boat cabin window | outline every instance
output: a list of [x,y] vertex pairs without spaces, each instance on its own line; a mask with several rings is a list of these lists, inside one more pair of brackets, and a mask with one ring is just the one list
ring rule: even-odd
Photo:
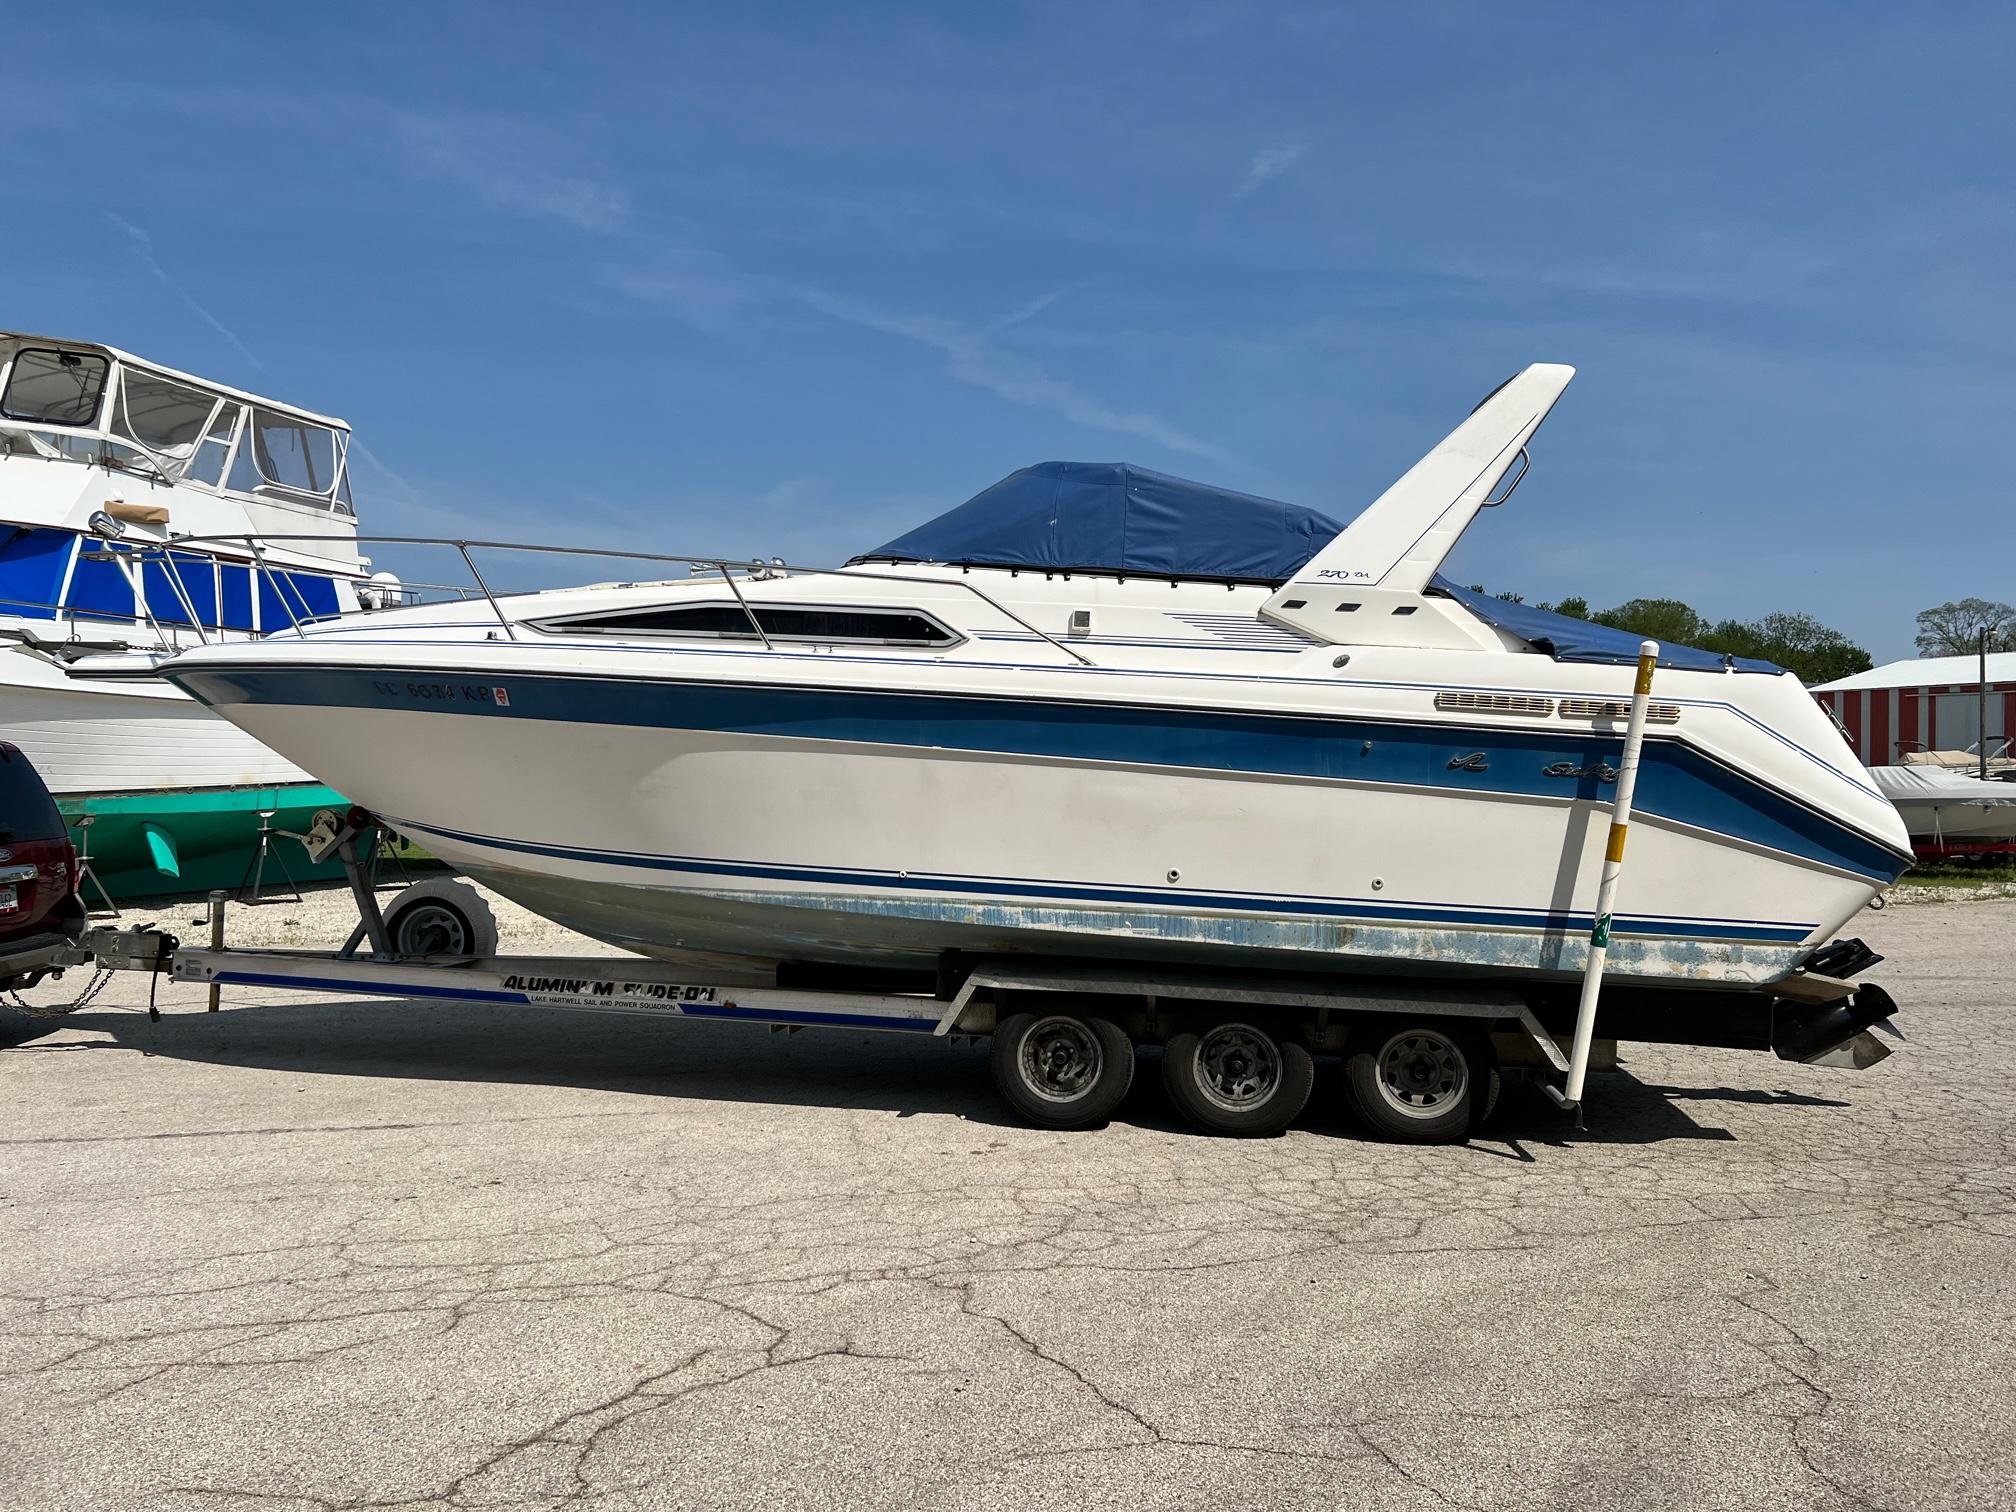
[[193,459],[185,470],[184,476],[213,487],[221,485],[233,435],[242,406],[227,401],[220,408],[208,427]]
[[[752,605],[763,632],[776,641],[943,647],[960,639],[955,633],[920,613],[898,610]],[[756,640],[757,635],[744,608],[736,602],[662,607],[540,622],[539,628],[568,633],[670,636]]]
[[190,456],[219,402],[214,394],[128,367],[122,371],[120,412],[117,428],[154,453],[180,458]]
[[324,508],[336,507],[333,502],[339,456],[334,431],[312,422],[253,407],[231,471],[229,488]]
[[83,427],[93,424],[109,372],[109,360],[102,355],[36,348],[22,348],[15,353],[4,394],[0,396],[0,414],[11,420]]

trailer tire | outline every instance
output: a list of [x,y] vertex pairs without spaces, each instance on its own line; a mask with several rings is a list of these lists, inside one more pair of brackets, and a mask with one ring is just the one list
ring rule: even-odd
[[1314,1059],[1306,1047],[1249,1023],[1229,1020],[1170,1037],[1163,1050],[1163,1081],[1171,1101],[1186,1121],[1204,1133],[1242,1137],[1264,1137],[1281,1134],[1306,1107],[1314,1085]]
[[1131,1088],[1135,1069],[1135,1049],[1125,1030],[1112,1020],[1094,1015],[1066,1012],[1017,1012],[1002,1020],[993,1031],[989,1062],[998,1091],[1014,1110],[1030,1123],[1049,1129],[1076,1129],[1107,1122]]
[[1496,1106],[1500,1077],[1487,1036],[1441,1023],[1422,1021],[1375,1029],[1346,1057],[1346,1088],[1355,1113],[1371,1132],[1386,1140],[1415,1143],[1452,1143],[1467,1140]]
[[437,878],[414,884],[401,891],[383,912],[388,942],[394,955],[410,959],[436,957],[466,959],[496,955],[499,935],[494,915],[484,896],[465,882]]

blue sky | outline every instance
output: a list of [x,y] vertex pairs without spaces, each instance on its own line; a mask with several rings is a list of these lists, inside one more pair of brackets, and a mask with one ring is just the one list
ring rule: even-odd
[[1470,5],[612,6],[96,7],[15,19],[8,94],[9,234],[0,237],[1,326],[98,339],[351,419],[370,458],[355,474],[367,530],[512,536],[831,562],[883,540],[1025,463],[1119,459],[1351,515],[1520,364],[1566,360],[1582,371],[1541,437],[1530,480],[1459,547],[1456,574],[1532,597],[1678,595],[1712,616],[1810,610],[1886,659],[1909,654],[1914,611],[1968,593],[2016,600],[2016,525],[2004,468],[2016,319],[2016,201],[2011,188],[2016,17],[2007,7]]

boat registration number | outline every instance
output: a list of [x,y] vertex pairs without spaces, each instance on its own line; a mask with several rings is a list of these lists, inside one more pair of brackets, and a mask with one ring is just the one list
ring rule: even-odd
[[721,1003],[720,988],[655,982],[633,982],[526,975],[507,975],[503,982],[504,989],[522,993],[529,1003],[546,1006],[588,1007],[610,1009],[664,1009],[675,1011],[685,1005]]
[[11,911],[17,909],[19,905],[17,888],[13,885],[0,886],[0,911]]
[[373,691],[381,697],[432,703],[471,703],[507,708],[511,705],[509,690],[504,686],[431,681],[404,681],[372,680]]

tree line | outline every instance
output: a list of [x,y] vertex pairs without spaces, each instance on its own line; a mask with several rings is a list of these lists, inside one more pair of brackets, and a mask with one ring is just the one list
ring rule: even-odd
[[[1559,601],[1538,603],[1535,607],[1660,641],[1773,662],[1790,670],[1811,686],[1868,670],[1875,664],[1868,651],[1808,613],[1774,612],[1753,620],[1726,619],[1712,622],[1683,601],[1667,598],[1636,598],[1610,609],[1592,610],[1586,597],[1572,596]],[[1925,656],[1973,655],[1985,628],[1990,651],[2016,651],[2016,606],[1969,597],[1927,609],[1916,616],[1918,653]],[[1513,602],[1523,602],[1523,596],[1507,592],[1495,596]]]

